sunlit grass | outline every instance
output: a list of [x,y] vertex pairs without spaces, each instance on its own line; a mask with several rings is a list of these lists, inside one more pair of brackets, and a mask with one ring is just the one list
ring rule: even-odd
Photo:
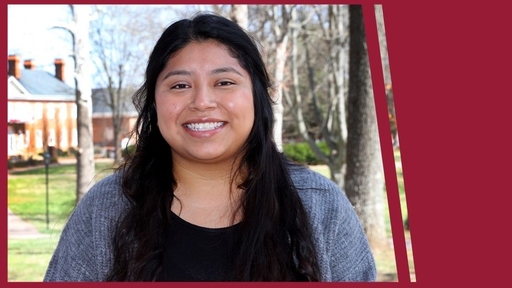
[[[76,165],[70,164],[68,165],[51,165],[48,170],[48,225],[46,214],[46,171],[45,167],[15,172],[11,172],[8,178],[8,207],[18,216],[34,225],[42,235],[39,239],[8,239],[8,281],[42,281],[48,264],[67,219],[74,207],[76,199]],[[110,173],[111,163],[96,163],[96,181],[104,177]]]
[[44,274],[56,245],[57,237],[55,236],[36,239],[9,239],[8,244],[8,281],[35,281],[39,282],[43,280]]
[[[76,201],[76,167],[73,163],[68,165],[50,166],[48,170],[48,207],[50,223],[48,231],[46,228],[46,197],[47,193],[46,176],[46,171],[44,167],[20,172],[13,172],[8,178],[8,206],[15,214],[31,223],[42,233],[49,233],[56,230],[61,230],[66,219],[73,209]],[[106,176],[106,172],[111,165],[110,163],[96,163],[97,178]]]

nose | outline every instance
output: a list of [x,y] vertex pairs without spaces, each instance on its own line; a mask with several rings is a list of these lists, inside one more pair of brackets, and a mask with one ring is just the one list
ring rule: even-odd
[[203,111],[216,108],[217,105],[214,93],[213,91],[204,85],[200,85],[202,86],[198,86],[194,89],[191,101],[189,105],[189,109],[194,110]]

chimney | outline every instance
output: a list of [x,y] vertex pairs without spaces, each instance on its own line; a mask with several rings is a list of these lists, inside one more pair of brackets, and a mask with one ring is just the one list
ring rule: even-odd
[[21,72],[19,67],[19,63],[20,59],[18,55],[9,55],[8,58],[9,68],[9,72],[8,70],[9,75],[13,76],[17,79],[19,79],[21,75]]
[[65,64],[64,60],[60,59],[55,59],[54,63],[55,65],[55,77],[64,82],[64,68]]
[[30,60],[25,60],[24,63],[24,67],[25,69],[34,70],[35,66],[35,64],[31,61],[33,60],[28,59]]

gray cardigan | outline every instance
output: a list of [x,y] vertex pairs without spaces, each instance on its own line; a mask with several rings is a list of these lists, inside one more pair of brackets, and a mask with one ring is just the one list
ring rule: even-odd
[[[354,210],[352,206],[344,194],[335,183],[318,173],[306,168],[297,167],[290,169],[291,176],[308,213],[313,228],[313,239],[318,256],[323,281],[375,281],[376,277],[375,262],[366,237]],[[58,244],[47,269],[44,281],[103,281],[112,263],[111,254],[111,235],[116,220],[126,207],[128,202],[121,192],[120,185],[120,178],[118,174],[112,174],[95,184],[76,207],[63,230]]]

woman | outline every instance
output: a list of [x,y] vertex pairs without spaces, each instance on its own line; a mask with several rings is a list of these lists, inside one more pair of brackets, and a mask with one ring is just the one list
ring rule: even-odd
[[250,37],[235,23],[216,15],[202,14],[190,20],[181,20],[168,27],[157,42],[148,61],[145,82],[133,99],[140,113],[135,130],[137,150],[117,172],[97,183],[83,198],[68,221],[46,273],[45,281],[374,281],[376,274],[374,260],[365,236],[352,207],[343,193],[332,181],[304,167],[292,164],[277,150],[272,138],[273,115],[269,93],[270,81],[259,51]]

